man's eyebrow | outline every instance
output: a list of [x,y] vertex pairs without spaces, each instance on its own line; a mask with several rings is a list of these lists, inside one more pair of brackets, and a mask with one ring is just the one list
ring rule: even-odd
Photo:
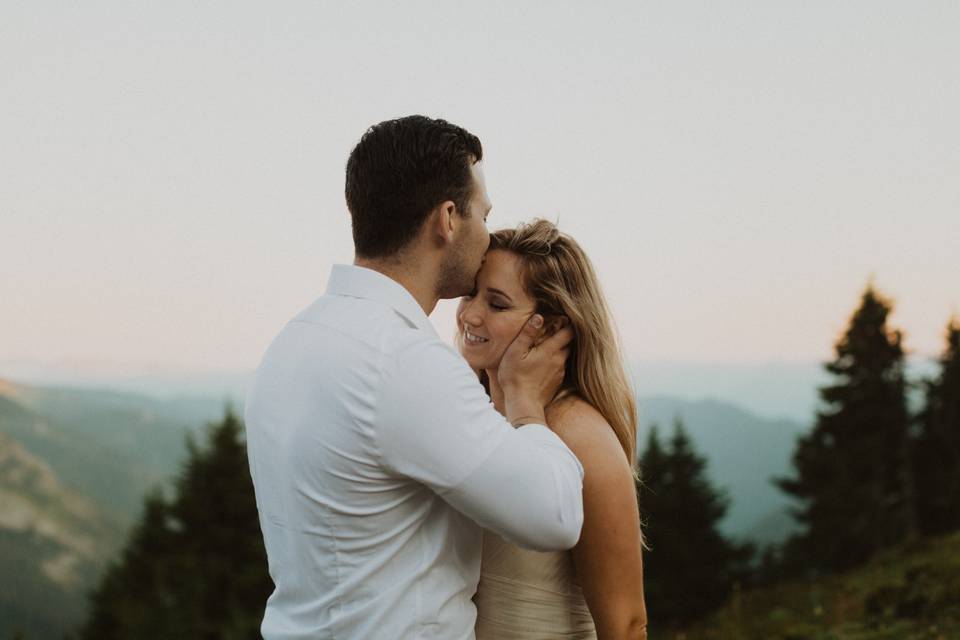
[[487,290],[492,293],[498,294],[505,298],[509,301],[513,301],[511,297],[503,291],[493,287],[487,287]]

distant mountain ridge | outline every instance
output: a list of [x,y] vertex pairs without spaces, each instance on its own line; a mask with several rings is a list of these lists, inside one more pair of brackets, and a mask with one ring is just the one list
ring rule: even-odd
[[120,520],[131,520],[139,509],[144,493],[153,485],[167,480],[183,455],[186,435],[222,413],[223,404],[213,399],[159,400],[143,396],[100,390],[36,387],[7,383],[14,393],[0,395],[0,407],[4,412],[0,430],[21,443],[26,449],[47,462],[66,484],[89,495]]
[[187,399],[181,403],[107,391],[46,388],[23,385],[0,379],[0,534],[0,571],[4,584],[0,594],[0,638],[6,638],[15,628],[24,631],[29,639],[59,638],[81,620],[86,608],[85,595],[108,562],[120,550],[128,528],[138,515],[145,492],[170,480],[184,456],[186,436],[222,413],[223,403],[210,399]]
[[797,436],[806,430],[806,426],[792,420],[762,418],[733,404],[713,399],[693,401],[667,396],[654,396],[639,398],[640,428],[638,432],[638,449],[642,451],[651,427],[656,425],[662,438],[672,435],[675,420],[680,419],[700,454],[708,458],[707,474],[716,487],[726,490],[732,499],[730,508],[720,526],[726,534],[764,544],[780,542],[793,530],[792,520],[785,513],[791,502],[769,481],[772,477],[785,475],[790,467],[790,460]]
[[0,635],[18,627],[34,636],[57,637],[83,614],[84,601],[76,595],[89,587],[97,575],[121,543],[121,530],[117,522],[104,512],[93,500],[65,485],[47,463],[35,456],[7,435],[0,433],[0,524],[0,574],[7,585],[17,588],[0,590]]
[[[112,533],[108,517],[94,501],[63,484],[47,463],[28,452],[24,447],[4,434],[0,434],[0,494],[4,507],[0,512],[0,528],[12,531],[33,530],[59,544],[68,552],[80,559],[91,560],[97,557],[98,538]],[[51,579],[67,586],[75,578],[65,567],[63,571],[46,571]]]
[[[749,363],[711,362],[650,361],[634,357],[631,361],[632,374],[639,396],[668,396],[693,401],[711,398],[743,408],[759,417],[770,419],[780,418],[803,423],[811,423],[820,404],[819,388],[831,382],[831,377],[825,370],[822,362],[815,361],[797,362],[781,362],[777,361]],[[932,358],[914,355],[906,358],[907,376],[914,380],[935,374],[939,369]]]

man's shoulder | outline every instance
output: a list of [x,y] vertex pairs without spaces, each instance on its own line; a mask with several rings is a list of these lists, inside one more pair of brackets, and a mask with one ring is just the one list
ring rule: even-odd
[[470,370],[463,357],[451,346],[436,335],[426,331],[411,329],[396,332],[396,341],[389,346],[392,361],[403,371],[431,369],[437,372],[443,372],[452,373],[461,369]]
[[393,352],[412,344],[428,343],[431,338],[439,342],[435,334],[417,329],[387,304],[375,300],[335,295],[324,295],[317,299],[293,318],[287,326],[313,333],[334,334],[344,340],[357,342],[387,353]]

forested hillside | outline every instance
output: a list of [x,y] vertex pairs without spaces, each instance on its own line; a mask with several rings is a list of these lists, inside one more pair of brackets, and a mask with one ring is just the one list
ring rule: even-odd
[[82,620],[88,607],[86,595],[99,578],[107,562],[117,554],[130,528],[141,513],[144,495],[151,489],[169,482],[186,453],[186,436],[222,412],[222,403],[209,399],[158,400],[140,396],[99,391],[31,387],[0,380],[0,528],[0,638],[6,639],[14,629],[22,630],[29,639],[58,639]]

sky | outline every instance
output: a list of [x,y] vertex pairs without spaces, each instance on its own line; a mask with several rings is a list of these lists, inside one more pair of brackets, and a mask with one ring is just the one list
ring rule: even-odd
[[[944,327],[960,306],[960,8],[956,2],[448,2],[0,2],[0,362],[50,366],[250,370],[284,323],[323,292],[331,265],[354,257],[342,187],[345,159],[367,125],[414,112],[445,118],[472,131],[482,139],[493,229],[536,217],[548,217],[581,243],[595,263],[629,357],[643,361],[782,362],[826,360],[869,281],[896,302],[892,323],[905,331],[908,350],[921,356],[942,350]],[[442,302],[433,316],[442,336],[452,334],[454,302]]]

